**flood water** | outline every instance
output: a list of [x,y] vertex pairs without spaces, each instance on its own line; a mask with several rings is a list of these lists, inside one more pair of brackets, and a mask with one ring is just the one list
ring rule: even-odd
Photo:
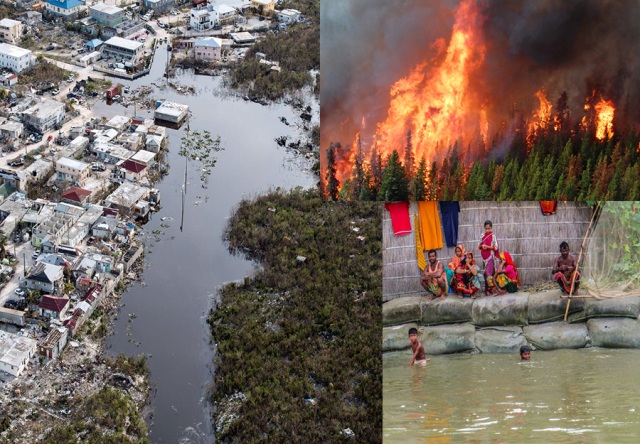
[[636,371],[640,365],[640,350],[583,349],[533,352],[531,361],[520,361],[519,355],[490,354],[430,356],[426,367],[412,367],[408,366],[411,356],[410,352],[385,354],[383,360],[383,422],[385,443],[407,443],[484,442],[523,443],[637,442],[640,435],[640,379]]
[[[193,114],[190,120],[190,130],[207,130],[220,137],[224,151],[218,153],[218,163],[209,177],[207,188],[202,187],[196,163],[189,164],[184,230],[180,232],[181,192],[184,175],[184,159],[177,154],[185,126],[178,130],[168,130],[170,151],[168,156],[171,167],[168,176],[155,186],[161,191],[162,208],[144,228],[148,250],[141,282],[133,285],[124,293],[114,331],[107,344],[109,354],[147,354],[151,375],[153,416],[150,422],[150,438],[154,443],[211,442],[212,434],[207,406],[207,389],[212,380],[213,353],[206,318],[217,287],[226,282],[243,278],[253,272],[253,265],[243,259],[230,256],[220,237],[234,206],[244,197],[252,197],[276,188],[309,187],[315,184],[312,175],[303,169],[308,164],[276,145],[273,138],[284,135],[298,138],[299,129],[281,123],[278,117],[283,115],[290,122],[300,122],[299,113],[284,105],[264,106],[223,94],[219,78],[181,74],[174,81],[197,86],[197,95],[180,95],[169,89],[156,89],[151,96],[188,104]],[[162,74],[167,55],[164,46],[159,49],[150,75],[132,82],[117,81],[134,86],[163,83]],[[108,106],[102,101],[94,106],[95,116],[133,115],[133,106],[126,109],[119,105]],[[151,113],[138,110],[137,115],[151,116]]]

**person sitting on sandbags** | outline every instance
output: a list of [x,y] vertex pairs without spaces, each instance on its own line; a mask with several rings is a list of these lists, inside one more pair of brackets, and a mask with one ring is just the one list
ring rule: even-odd
[[577,291],[579,287],[580,276],[577,270],[577,262],[574,256],[569,253],[569,244],[564,240],[560,245],[560,256],[555,259],[552,271],[554,274],[554,278],[560,287],[563,294],[570,294],[571,290],[571,280],[575,279],[573,291],[572,295],[577,295]]
[[420,284],[429,294],[428,301],[432,301],[434,298],[439,297],[441,301],[445,299],[447,290],[446,277],[444,266],[438,261],[436,251],[434,250],[428,250],[428,262],[420,277]]

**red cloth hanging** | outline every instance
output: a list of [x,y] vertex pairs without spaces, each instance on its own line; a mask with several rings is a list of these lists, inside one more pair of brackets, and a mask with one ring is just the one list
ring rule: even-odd
[[397,202],[393,203],[385,203],[385,208],[390,213],[394,234],[397,236],[404,236],[412,233],[409,212],[409,202]]
[[539,201],[540,207],[543,215],[546,216],[552,215],[556,213],[557,205],[557,201]]

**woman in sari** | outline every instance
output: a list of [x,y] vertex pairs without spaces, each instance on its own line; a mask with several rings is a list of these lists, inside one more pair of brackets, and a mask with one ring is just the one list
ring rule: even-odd
[[479,248],[481,252],[481,256],[485,264],[484,277],[485,275],[485,294],[488,295],[493,294],[495,287],[494,283],[495,263],[495,258],[499,251],[497,239],[492,230],[492,222],[489,220],[485,220],[484,227],[485,231],[482,236],[481,242]]
[[517,292],[520,282],[517,268],[511,256],[508,252],[502,252],[497,256],[498,260],[498,265],[496,270],[495,283],[498,290],[498,293],[502,295],[508,292],[513,293]]
[[467,262],[467,257],[465,249],[462,245],[457,245],[455,248],[455,253],[452,259],[448,264],[448,268],[453,271],[453,275],[450,281],[450,286],[459,298],[463,298],[463,295],[471,295],[472,298],[475,298],[475,294],[479,289],[473,285],[473,280],[476,270],[471,268]]

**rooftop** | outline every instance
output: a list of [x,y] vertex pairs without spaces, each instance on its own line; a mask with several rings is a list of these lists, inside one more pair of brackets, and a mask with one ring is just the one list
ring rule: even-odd
[[31,51],[17,46],[4,43],[0,43],[0,53],[13,57],[19,58],[32,53]]
[[18,367],[27,359],[30,354],[30,351],[36,347],[37,341],[33,339],[9,333],[8,332],[0,331],[0,361],[14,366]]
[[2,18],[4,19],[0,20],[0,26],[7,27],[11,27],[16,25],[20,25],[22,23],[19,21],[14,20],[7,18]]
[[61,109],[64,110],[64,104],[53,99],[45,98],[39,103],[31,107],[23,112],[23,114],[31,115],[35,117],[47,118],[53,113],[58,113]]
[[178,116],[188,111],[188,105],[173,102],[165,101],[156,109],[156,113],[159,113],[167,115]]
[[236,12],[235,8],[225,4],[221,4],[223,5],[218,6],[217,10],[219,14],[225,14],[233,12]]
[[71,9],[75,7],[84,5],[83,1],[77,0],[46,0],[46,3],[50,4],[57,7],[64,9]]
[[119,47],[127,49],[134,51],[138,49],[143,46],[143,43],[130,40],[115,36],[106,41],[105,44],[108,45]]
[[39,308],[57,312],[60,313],[69,302],[69,299],[65,297],[57,297],[49,295],[43,295],[41,301],[38,306]]
[[64,167],[76,170],[82,170],[90,166],[86,163],[81,161],[65,157],[61,157],[56,163],[57,165],[64,166]]
[[222,40],[218,38],[214,37],[204,37],[202,38],[196,39],[194,43],[194,46],[205,47],[209,47],[218,48],[222,46]]
[[114,5],[108,5],[104,3],[99,3],[95,5],[90,7],[90,10],[93,10],[101,12],[108,14],[116,14],[121,12],[124,11],[123,9],[118,7]]

